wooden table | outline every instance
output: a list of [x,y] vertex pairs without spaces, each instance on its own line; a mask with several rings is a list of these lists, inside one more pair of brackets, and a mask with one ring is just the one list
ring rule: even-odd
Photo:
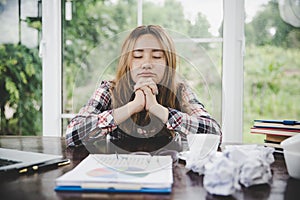
[[57,169],[29,175],[23,175],[16,177],[1,179],[0,184],[0,200],[8,199],[11,200],[20,199],[24,200],[28,199],[32,200],[37,199],[41,200],[52,199],[50,200],[59,199],[129,199],[133,200],[138,199],[173,199],[182,200],[205,199],[213,200],[214,199],[245,199],[249,200],[253,199],[258,200],[268,199],[273,200],[288,199],[300,199],[300,181],[289,177],[287,173],[285,162],[282,154],[275,154],[275,162],[271,165],[273,174],[273,180],[271,185],[261,185],[245,188],[228,197],[221,197],[208,194],[203,187],[203,177],[195,173],[186,171],[183,163],[179,163],[174,169],[174,181],[172,193],[168,195],[138,194],[85,193],[67,192],[54,192],[55,183],[55,179],[73,168],[83,159],[89,154],[85,147],[73,148],[66,148],[64,138],[54,137],[27,137],[5,136],[0,136],[0,147],[36,152],[40,152],[52,154],[63,155],[67,158],[71,159],[71,164]]

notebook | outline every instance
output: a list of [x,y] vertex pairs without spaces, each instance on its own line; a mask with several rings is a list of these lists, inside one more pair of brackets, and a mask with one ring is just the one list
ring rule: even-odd
[[88,192],[105,192],[134,193],[170,193],[171,191],[173,181],[172,166],[172,160],[171,156],[156,156],[124,154],[91,154],[72,170],[56,179],[56,184],[55,191],[65,191]]
[[39,153],[24,151],[17,150],[4,148],[0,148],[0,175],[4,175],[8,173],[26,173],[30,167],[35,166],[44,165],[48,163],[53,163],[53,161],[58,161],[62,159],[62,155],[53,155],[49,154]]

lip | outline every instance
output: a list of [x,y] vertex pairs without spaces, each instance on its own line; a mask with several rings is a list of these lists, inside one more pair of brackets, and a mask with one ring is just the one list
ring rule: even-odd
[[138,73],[138,76],[147,77],[153,77],[156,75],[154,73],[148,72],[141,72],[143,73]]

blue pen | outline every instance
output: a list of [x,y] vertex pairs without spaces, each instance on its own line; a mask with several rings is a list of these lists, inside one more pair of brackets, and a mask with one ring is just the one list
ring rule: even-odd
[[283,120],[283,124],[286,125],[295,125],[300,124],[300,122],[295,120]]

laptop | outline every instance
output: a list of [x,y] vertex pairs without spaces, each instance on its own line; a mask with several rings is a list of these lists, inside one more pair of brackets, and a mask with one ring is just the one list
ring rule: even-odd
[[48,163],[52,163],[57,161],[58,160],[62,160],[62,156],[60,155],[55,155],[49,154],[39,153],[24,151],[17,150],[4,148],[0,148],[0,175],[10,174],[12,173],[19,174],[28,172],[31,168],[35,170],[39,168],[36,166],[44,166]]

